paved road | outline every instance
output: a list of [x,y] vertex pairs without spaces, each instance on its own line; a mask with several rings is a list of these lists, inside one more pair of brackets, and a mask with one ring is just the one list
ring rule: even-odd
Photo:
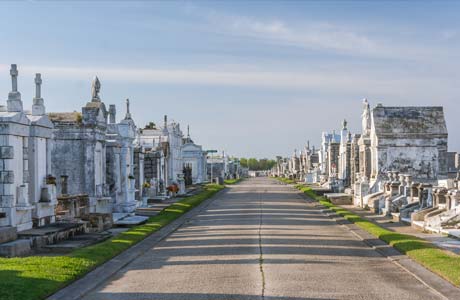
[[411,275],[365,244],[349,231],[324,215],[313,205],[300,198],[293,189],[266,178],[251,179],[233,187],[218,197],[204,210],[148,252],[133,261],[85,297],[84,300],[105,299],[175,299],[193,300],[204,299],[278,299],[282,300],[321,299],[440,299],[437,295]]

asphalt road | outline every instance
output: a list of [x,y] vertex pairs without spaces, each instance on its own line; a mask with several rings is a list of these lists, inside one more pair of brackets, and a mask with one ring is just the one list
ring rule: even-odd
[[300,197],[295,190],[268,178],[255,178],[231,187],[219,196],[203,211],[148,251],[127,265],[83,298],[87,300],[116,299],[124,300],[137,299],[182,299],[186,300],[211,299],[278,299],[282,300],[321,299],[443,299],[413,276],[365,244],[348,230],[322,214],[320,210]]

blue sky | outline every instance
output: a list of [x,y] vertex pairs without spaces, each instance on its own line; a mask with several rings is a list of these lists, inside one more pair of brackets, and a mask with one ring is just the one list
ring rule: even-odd
[[43,94],[48,111],[78,111],[90,98],[90,87],[93,76],[97,74],[102,83],[101,96],[106,104],[116,104],[119,118],[124,114],[123,100],[130,97],[132,113],[138,126],[142,126],[152,120],[160,124],[164,114],[181,123],[183,130],[190,123],[192,138],[206,148],[225,149],[230,155],[241,156],[270,157],[290,154],[308,141],[319,146],[321,132],[340,128],[343,118],[347,119],[352,132],[359,132],[362,99],[367,97],[372,105],[444,105],[449,133],[449,151],[460,151],[460,100],[460,1],[397,1],[369,2],[249,1],[79,2],[31,2],[0,2],[0,90],[5,100],[10,89],[9,64],[17,62],[19,69],[19,87],[26,107],[31,107],[34,88],[33,77],[35,72],[42,72]]

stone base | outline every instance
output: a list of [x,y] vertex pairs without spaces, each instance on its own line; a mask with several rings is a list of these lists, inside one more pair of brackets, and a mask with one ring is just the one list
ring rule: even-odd
[[32,211],[34,207],[30,205],[19,206],[18,204],[15,209],[15,223],[16,221],[15,228],[16,226],[18,232],[30,229],[33,227],[32,216]]
[[17,238],[17,229],[14,227],[0,227],[0,244],[5,243],[16,240]]
[[333,203],[331,204],[338,205],[351,205],[353,201],[352,200],[352,195],[343,193],[327,193],[323,195]]
[[90,198],[90,204],[91,208],[90,209],[90,213],[94,213],[105,214],[112,213],[112,198],[108,197],[101,197],[99,198]]
[[19,224],[17,226],[17,231],[19,232],[31,229],[33,228],[33,223],[31,220],[30,222]]
[[26,255],[31,253],[30,241],[27,239],[20,239],[11,242],[0,244],[0,256],[9,257],[25,256]]
[[137,201],[133,201],[131,202],[115,204],[113,208],[113,211],[119,213],[131,213],[135,211],[137,206]]
[[36,207],[32,217],[35,229],[37,227],[45,226],[50,224],[55,223],[55,207],[56,207],[55,203],[51,202],[38,202],[37,204],[36,202]]
[[83,222],[77,223],[64,223],[61,222],[53,224],[24,231],[18,233],[19,238],[29,240],[32,248],[40,250],[43,247],[47,245],[56,243],[60,241],[68,239],[76,235],[86,233],[87,223]]
[[88,218],[83,220],[88,221],[88,228],[89,232],[101,232],[107,230],[111,228],[113,224],[113,217],[111,213],[92,213],[87,216],[87,217]]

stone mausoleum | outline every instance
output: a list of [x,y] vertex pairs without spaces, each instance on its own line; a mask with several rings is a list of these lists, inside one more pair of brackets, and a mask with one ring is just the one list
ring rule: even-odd
[[[118,124],[116,121],[116,110],[115,105],[110,105],[109,110],[109,122],[107,132],[107,146],[106,158],[107,184],[109,189],[109,193],[113,200],[112,204],[114,212],[127,213],[134,212],[138,203],[135,198],[136,187],[135,187],[134,164],[134,154],[135,146],[134,141],[136,137],[136,126],[131,116],[129,98],[126,101],[126,115]],[[142,175],[137,179],[143,182]]]
[[206,162],[207,152],[203,151],[202,146],[194,143],[190,136],[189,128],[188,126],[187,134],[187,138],[184,139],[182,147],[182,154],[184,167],[189,167],[191,170],[192,184],[201,183],[206,181],[207,166]]
[[13,64],[10,71],[12,82],[12,90],[8,95],[7,106],[0,106],[0,190],[1,194],[0,201],[0,226],[10,226],[21,231],[55,222],[56,193],[54,184],[46,180],[51,171],[50,153],[53,145],[52,138],[53,125],[46,116],[44,102],[41,96],[41,86],[42,82],[40,73],[35,76],[35,95],[31,112],[24,111],[20,93],[18,89],[18,71],[17,66]]
[[[101,85],[99,80],[96,76],[92,85],[92,99],[82,108],[82,112],[56,113],[50,113],[49,116],[54,124],[54,146],[51,157],[52,167],[52,174],[56,178],[58,194],[63,202],[69,202],[81,203],[83,196],[88,196],[89,213],[112,213],[112,201],[106,179],[106,153],[108,121],[108,113],[104,104],[100,99],[99,94]],[[70,199],[68,195],[79,196]]]

